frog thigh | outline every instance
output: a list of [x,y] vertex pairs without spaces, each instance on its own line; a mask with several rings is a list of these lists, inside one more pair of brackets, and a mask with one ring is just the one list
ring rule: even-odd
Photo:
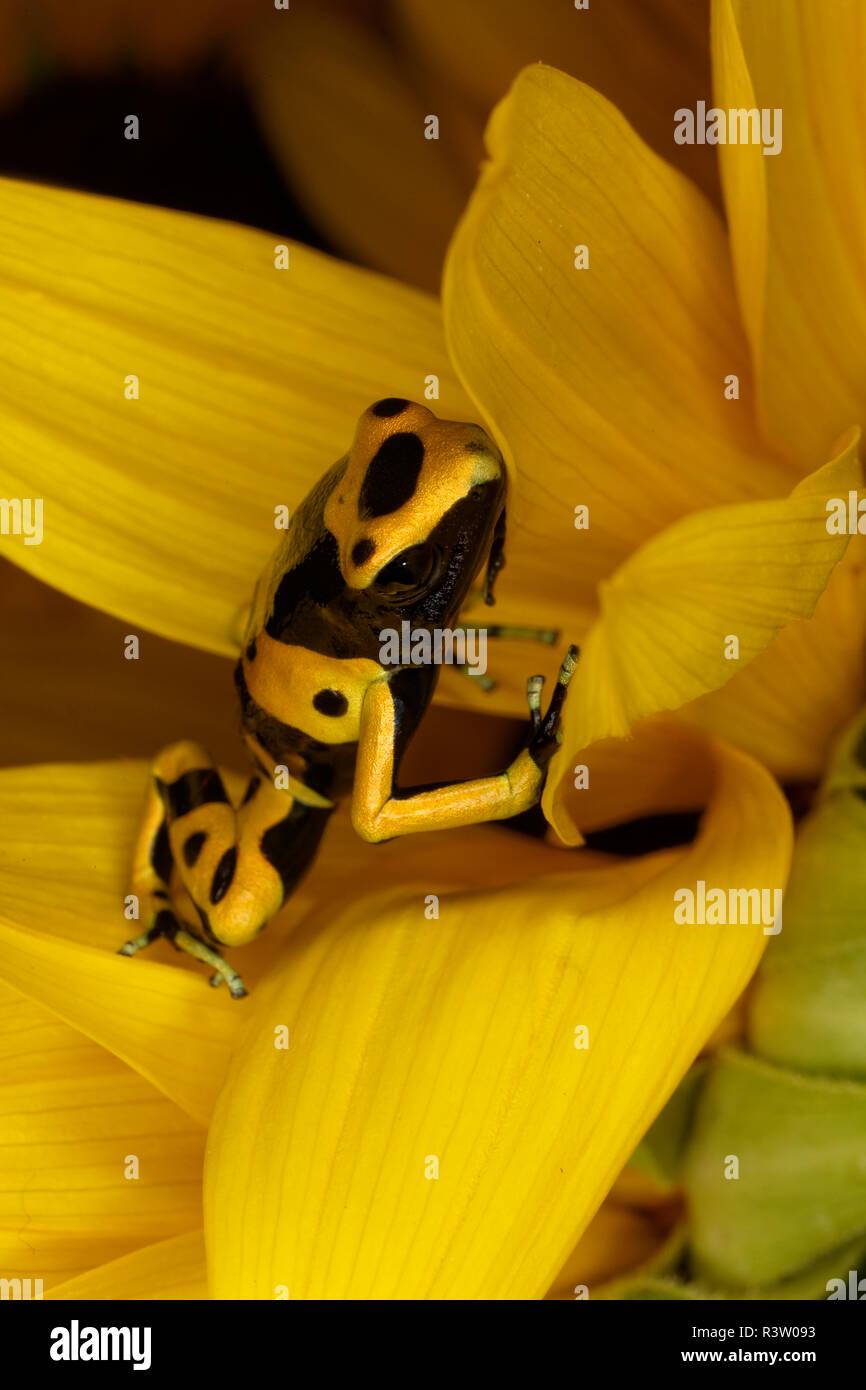
[[238,806],[232,804],[222,776],[199,745],[183,741],[160,752],[152,767],[152,791],[135,860],[135,884],[167,900],[167,886],[174,870],[195,906],[205,938],[216,945],[242,945],[257,935],[280,907],[313,858],[327,815],[316,808],[306,807],[259,776],[252,777]]

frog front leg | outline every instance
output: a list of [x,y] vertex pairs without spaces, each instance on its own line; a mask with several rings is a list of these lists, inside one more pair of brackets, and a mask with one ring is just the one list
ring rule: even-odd
[[[212,985],[226,981],[233,998],[246,994],[241,978],[215,948],[245,944],[256,936],[280,907],[313,858],[328,813],[301,803],[260,776],[251,778],[237,806],[232,803],[221,774],[198,744],[182,741],[163,750],[153,762],[147,808],[133,862],[133,890],[144,905],[145,932],[122,947],[120,954],[132,955],[161,936],[213,968]],[[201,932],[192,930],[187,919],[197,915]]]
[[564,659],[547,714],[542,717],[539,704],[543,677],[531,676],[527,686],[531,715],[530,741],[505,771],[495,776],[403,793],[395,790],[399,716],[388,681],[377,681],[368,688],[362,709],[352,807],[352,822],[357,833],[368,842],[377,842],[404,834],[436,829],[447,829],[515,816],[535,805],[540,796],[548,763],[558,744],[560,714],[577,661],[577,648],[572,646]]

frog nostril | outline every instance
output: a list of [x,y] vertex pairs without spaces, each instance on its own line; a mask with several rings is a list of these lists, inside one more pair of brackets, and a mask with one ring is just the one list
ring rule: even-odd
[[364,538],[356,543],[351,552],[351,559],[353,566],[358,567],[367,562],[375,552],[376,548],[375,543],[368,538]]

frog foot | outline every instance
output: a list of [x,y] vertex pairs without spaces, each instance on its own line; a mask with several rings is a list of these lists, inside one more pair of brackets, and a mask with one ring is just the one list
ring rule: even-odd
[[130,956],[147,947],[160,937],[167,939],[178,949],[209,965],[215,972],[208,982],[215,988],[225,981],[232,999],[238,999],[248,995],[242,979],[229,963],[187,927],[181,925],[173,912],[169,908],[159,907],[150,927],[139,936],[128,941],[119,949],[118,954]]
[[543,675],[532,675],[527,682],[527,698],[530,709],[531,724],[528,751],[533,761],[540,769],[545,769],[562,739],[560,727],[562,709],[577,665],[580,650],[574,645],[570,645],[560,668],[556,685],[546,714],[542,717],[541,706],[541,695],[544,683]]

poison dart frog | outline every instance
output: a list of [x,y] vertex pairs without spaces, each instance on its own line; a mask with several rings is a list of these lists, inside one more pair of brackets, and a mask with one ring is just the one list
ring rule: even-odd
[[[542,676],[529,678],[530,729],[527,744],[505,771],[496,776],[414,790],[395,785],[401,758],[432,698],[438,666],[382,666],[380,633],[408,621],[412,629],[450,629],[482,570],[487,603],[504,560],[506,472],[501,454],[480,426],[441,420],[427,407],[390,397],[374,404],[361,416],[351,449],[319,482],[298,508],[256,587],[235,677],[242,714],[242,736],[256,771],[234,805],[219,771],[199,744],[181,741],[160,752],[153,763],[147,808],[133,861],[133,891],[145,905],[146,932],[120,949],[128,956],[162,936],[211,967],[235,999],[246,994],[241,978],[216,950],[248,943],[265,927],[309,868],[336,802],[350,796],[352,825],[363,839],[376,843],[403,834],[513,817],[538,803],[549,759],[558,746],[561,711],[578,652],[570,646],[545,716],[540,706]],[[487,629],[492,635],[518,635],[518,629]]]

